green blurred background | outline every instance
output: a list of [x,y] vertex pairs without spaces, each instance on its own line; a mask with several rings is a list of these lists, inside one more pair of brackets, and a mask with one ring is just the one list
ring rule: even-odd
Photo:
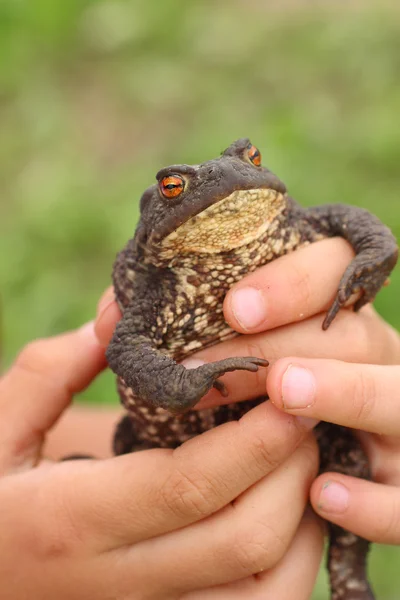
[[[286,182],[291,193],[304,205],[339,201],[356,204],[373,210],[400,238],[399,164],[400,154],[400,8],[396,2],[383,2],[222,0],[218,1],[0,0],[0,273],[3,320],[3,358],[6,365],[26,341],[74,327],[93,317],[98,296],[109,283],[113,257],[133,232],[138,214],[138,198],[160,167],[176,162],[196,163],[215,156],[236,138],[248,135],[262,151],[264,162]],[[399,550],[380,548],[373,551],[373,578],[382,600],[399,598]],[[393,325],[400,327],[400,269],[392,276],[392,285],[378,297],[377,308]],[[113,377],[106,372],[85,395],[85,400],[116,403]],[[314,600],[326,598],[325,586],[320,582]]]

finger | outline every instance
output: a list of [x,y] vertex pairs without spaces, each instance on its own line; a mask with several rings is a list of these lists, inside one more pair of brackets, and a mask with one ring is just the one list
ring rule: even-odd
[[289,548],[279,563],[273,568],[246,579],[186,594],[182,600],[241,600],[245,598],[251,600],[262,600],[279,598],[279,600],[309,600],[317,577],[322,556],[324,540],[323,530],[319,521],[315,516],[308,515],[303,519]]
[[105,292],[99,302],[95,324],[95,332],[100,344],[104,347],[106,347],[110,341],[116,326],[121,317],[121,312],[116,302],[114,290],[111,286]]
[[[127,552],[123,549],[126,558],[119,557],[120,565],[124,572],[130,572],[130,565],[140,562],[140,569],[144,579],[150,581],[153,568],[157,563],[161,576],[153,582],[155,595],[158,589],[170,589],[177,584],[180,593],[242,579],[273,567],[285,554],[301,521],[308,498],[309,488],[318,468],[318,454],[315,440],[311,436],[283,464],[244,493],[236,500],[208,518],[178,531],[136,545]],[[177,583],[176,572],[181,572]],[[201,572],[197,565],[202,565]]]
[[374,542],[388,544],[400,544],[400,488],[371,482],[334,473],[325,473],[314,482],[311,491],[311,501],[315,511],[324,518],[364,538]]
[[248,275],[229,291],[224,302],[224,314],[227,321],[232,328],[241,333],[253,333],[271,329],[287,324],[299,321],[327,310],[332,304],[335,298],[340,280],[346,268],[354,256],[354,252],[345,240],[338,238],[331,238],[305,247],[275,260]]
[[[366,308],[357,314],[346,310],[339,313],[333,327],[326,331],[321,331],[322,316],[314,317],[293,326],[285,326],[269,332],[238,337],[198,353],[193,357],[184,361],[185,366],[198,365],[200,359],[210,362],[233,356],[256,356],[269,360],[271,365],[283,356],[301,356],[329,358],[340,358],[349,362],[362,362],[366,360],[378,363],[385,360],[388,340],[386,325],[382,325],[379,318],[372,309]],[[215,390],[210,391],[195,408],[204,408],[218,404],[226,404],[260,396],[265,394],[266,377],[270,370],[261,368],[257,373],[235,372],[226,375],[222,378],[229,394],[224,398]]]
[[64,465],[64,469],[52,476],[50,493],[62,496],[62,506],[68,505],[68,513],[73,515],[75,529],[101,551],[144,540],[198,521],[219,510],[283,462],[296,448],[312,424],[300,422],[281,413],[268,403],[263,403],[245,415],[240,421],[227,423],[190,440],[174,451],[162,450],[150,450],[103,461]]
[[55,422],[70,402],[73,394],[84,389],[105,365],[104,352],[93,333],[93,324],[91,323],[79,330],[53,338],[32,342],[21,353],[13,365],[0,381],[0,437],[1,441],[0,452],[0,473],[35,464],[39,456],[44,434]]
[[272,402],[279,408],[293,414],[307,416],[357,429],[387,435],[400,435],[399,407],[400,401],[400,366],[390,366],[351,364],[339,361],[286,358],[276,363],[268,374],[267,389]]
[[[324,529],[320,521],[309,511],[303,519],[296,535],[288,551],[280,562],[272,571],[261,574],[260,578],[263,588],[271,592],[270,598],[278,598],[282,600],[308,600],[311,596],[318,574],[324,548]],[[290,586],[286,585],[290,580]]]
[[[341,238],[331,238],[311,245],[275,260],[245,277],[228,292],[224,304],[224,316],[231,327],[241,333],[258,332],[305,319],[328,309],[335,298],[340,279],[354,254],[349,244]],[[121,317],[121,313],[114,299],[113,288],[108,288],[99,303],[95,329],[100,342],[107,346]],[[245,324],[246,319],[252,321]]]

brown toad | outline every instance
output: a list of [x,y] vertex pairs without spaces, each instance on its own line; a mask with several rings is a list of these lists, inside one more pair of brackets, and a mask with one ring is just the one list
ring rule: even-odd
[[[358,297],[354,305],[355,310],[372,301],[395,265],[398,253],[397,244],[389,229],[364,209],[337,204],[304,209],[288,196],[284,184],[262,164],[259,151],[246,139],[240,139],[227,148],[221,157],[195,166],[175,165],[161,170],[157,175],[158,183],[146,190],[140,201],[141,218],[134,237],[117,257],[113,274],[116,297],[123,314],[107,351],[108,362],[118,376],[118,386],[122,402],[128,412],[115,433],[114,452],[120,454],[148,447],[175,447],[191,437],[226,421],[236,419],[266,397],[204,410],[188,412],[183,418],[178,416],[193,407],[213,385],[224,394],[225,389],[219,377],[228,371],[239,369],[253,371],[268,364],[265,360],[253,357],[231,358],[189,370],[177,363],[194,352],[237,335],[224,321],[222,307],[224,297],[229,288],[246,274],[284,254],[325,237],[342,236],[353,246],[356,256],[343,275],[336,298],[323,323],[324,330],[329,327],[340,308],[354,295]],[[330,547],[328,564],[331,580],[332,600],[373,600],[373,594],[367,581],[364,567],[369,543],[335,526],[330,526]],[[369,477],[367,458],[350,430],[323,422],[317,429],[322,471],[333,470],[361,477]]]

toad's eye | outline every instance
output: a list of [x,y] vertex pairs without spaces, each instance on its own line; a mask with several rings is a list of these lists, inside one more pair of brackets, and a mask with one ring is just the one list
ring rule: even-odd
[[247,149],[248,151],[248,157],[251,162],[256,166],[261,166],[261,154],[259,150],[253,145],[249,144]]
[[178,196],[183,192],[185,184],[183,178],[177,175],[171,175],[163,178],[160,182],[159,186],[160,190],[164,197],[169,198],[174,198]]

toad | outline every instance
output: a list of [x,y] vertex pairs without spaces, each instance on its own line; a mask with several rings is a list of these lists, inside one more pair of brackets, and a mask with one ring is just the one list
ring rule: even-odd
[[[338,204],[303,208],[290,197],[283,182],[262,164],[260,151],[247,139],[240,139],[228,147],[220,157],[197,165],[173,165],[158,171],[157,182],[145,191],[140,202],[140,220],[133,238],[118,255],[114,266],[113,279],[117,301],[123,314],[107,350],[108,363],[118,377],[118,390],[127,414],[117,428],[114,440],[114,452],[120,454],[151,447],[176,447],[186,440],[224,422],[238,419],[247,411],[267,397],[195,411],[190,410],[213,387],[225,395],[227,391],[220,377],[228,371],[239,370],[255,371],[268,365],[267,360],[256,357],[233,357],[189,369],[178,363],[195,352],[237,335],[223,319],[223,300],[230,287],[248,273],[284,254],[326,237],[341,236],[352,245],[356,255],[342,276],[335,299],[322,324],[323,329],[330,327],[340,308],[352,302],[356,311],[372,300],[386,281],[397,260],[398,250],[396,241],[388,228],[365,209]],[[373,600],[373,593],[367,581],[365,565],[369,542],[334,525],[329,524],[330,542],[328,561],[332,600]],[[337,471],[357,477],[370,478],[367,458],[352,430],[322,422],[316,430],[321,456],[321,471]]]

